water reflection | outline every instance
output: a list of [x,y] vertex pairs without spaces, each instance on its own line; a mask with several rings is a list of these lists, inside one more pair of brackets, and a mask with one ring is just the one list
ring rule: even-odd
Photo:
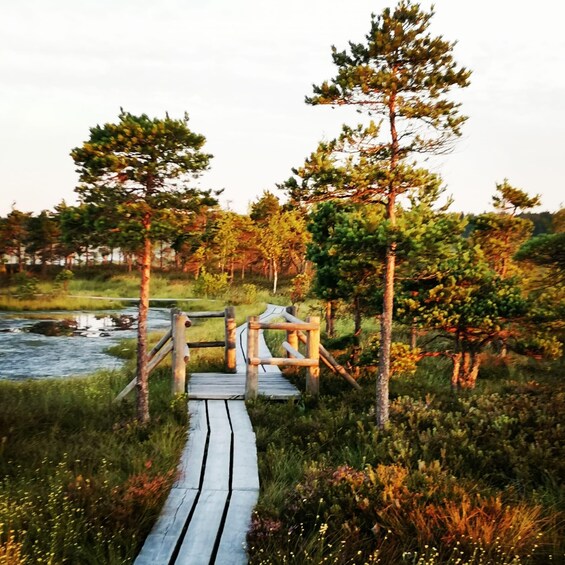
[[[87,374],[103,368],[118,368],[122,361],[105,353],[106,349],[125,338],[135,338],[136,331],[137,308],[133,307],[109,312],[43,312],[30,314],[20,313],[0,313],[0,379],[17,379],[67,376]],[[148,327],[150,331],[166,330],[170,323],[170,310],[165,308],[151,308],[149,312]],[[51,330],[61,328],[59,332]]]

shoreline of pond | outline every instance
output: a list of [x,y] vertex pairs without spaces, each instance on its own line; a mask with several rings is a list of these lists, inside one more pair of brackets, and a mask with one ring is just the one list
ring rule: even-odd
[[[124,366],[124,358],[108,351],[117,346],[124,340],[135,339],[137,330],[137,307],[99,311],[90,310],[19,312],[0,312],[0,334],[3,346],[0,350],[0,380],[22,381],[27,379],[62,378],[88,375],[104,369],[116,370]],[[148,331],[165,331],[170,325],[170,309],[151,307],[149,312]],[[39,324],[56,326],[61,320],[73,321],[67,325],[76,328],[62,334],[54,335],[33,332],[28,329]],[[116,319],[131,320],[128,324],[115,323]]]

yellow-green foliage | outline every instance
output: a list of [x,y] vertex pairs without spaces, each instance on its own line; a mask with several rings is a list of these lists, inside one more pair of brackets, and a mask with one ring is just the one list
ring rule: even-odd
[[194,284],[194,291],[197,296],[207,298],[219,298],[224,297],[228,289],[229,284],[228,281],[228,273],[223,273],[215,274],[206,272],[203,268],[199,277]]
[[[391,345],[390,360],[390,373],[392,377],[403,375],[414,375],[417,369],[417,364],[421,357],[421,351],[418,347],[413,349],[407,344],[399,342],[393,342]],[[368,344],[364,347],[361,355],[360,364],[371,366],[376,366],[378,363],[378,358],[380,343],[379,336],[374,336],[369,340]]]

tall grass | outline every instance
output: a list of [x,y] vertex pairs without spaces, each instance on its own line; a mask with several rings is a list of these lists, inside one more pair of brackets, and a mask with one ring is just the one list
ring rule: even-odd
[[[138,299],[140,282],[138,272],[128,273],[98,271],[92,271],[89,276],[78,276],[69,282],[68,291],[64,292],[60,286],[53,281],[38,281],[37,292],[34,296],[19,297],[17,283],[4,278],[3,288],[0,294],[0,310],[28,311],[45,310],[70,310],[87,309],[96,310],[118,308],[130,302],[121,303],[110,298]],[[251,284],[243,285],[235,284],[216,296],[207,297],[199,295],[196,291],[193,279],[181,274],[170,274],[154,273],[151,278],[150,296],[154,298],[169,299],[172,307],[178,300],[178,306],[187,310],[221,310],[226,305],[246,306],[271,302],[285,304],[289,303],[288,297],[282,293],[274,297],[262,286]],[[91,296],[108,298],[108,300],[92,299]]]
[[[308,563],[519,564],[565,562],[565,425],[565,386],[558,376],[544,381],[483,380],[478,391],[453,396],[444,369],[435,372],[431,361],[412,379],[395,379],[391,384],[391,425],[386,431],[377,430],[373,411],[374,379],[368,376],[361,376],[362,392],[353,391],[331,374],[321,373],[322,397],[318,400],[306,398],[297,403],[273,404],[260,400],[248,405],[257,438],[262,491],[249,538],[251,563]],[[293,377],[300,386],[303,378]]]
[[157,515],[169,487],[174,479],[173,471],[186,438],[186,404],[170,398],[170,378],[168,370],[161,370],[151,377],[150,389],[152,421],[148,427],[139,427],[132,418],[133,412],[132,400],[116,405],[112,400],[129,378],[122,372],[105,372],[86,378],[25,382],[0,382],[0,540],[0,557],[8,559],[7,563],[126,563],[132,560]]

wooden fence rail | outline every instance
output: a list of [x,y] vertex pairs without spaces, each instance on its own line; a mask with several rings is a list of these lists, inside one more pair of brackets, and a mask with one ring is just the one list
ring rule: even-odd
[[[224,311],[198,312],[184,313],[177,308],[171,309],[171,327],[153,348],[148,355],[148,370],[150,374],[168,354],[172,352],[172,387],[173,393],[184,393],[186,388],[186,367],[190,354],[190,349],[217,347],[224,347],[224,354],[225,370],[229,373],[236,373],[236,332],[235,311],[233,307],[227,307]],[[186,342],[185,330],[192,325],[191,319],[199,318],[224,318],[224,341],[214,341]],[[133,378],[115,398],[115,402],[122,400],[132,391],[136,384],[136,378]]]
[[[328,350],[320,343],[318,344],[320,358],[329,369],[342,377],[359,391],[361,387],[357,382],[345,369],[342,365],[338,363]],[[308,339],[306,334],[300,330],[293,332],[287,332],[287,341],[293,349],[297,350],[299,340],[304,344],[308,344]],[[281,315],[289,322],[297,323],[302,321],[295,316],[295,307],[289,307]]]
[[[248,317],[247,363],[245,400],[256,398],[258,393],[258,365],[265,365],[307,367],[306,388],[307,393],[314,395],[319,395],[319,353],[320,331],[320,317],[310,317],[303,321],[296,319],[290,322],[260,322],[256,316]],[[296,347],[288,344],[287,353],[289,349],[293,354],[287,357],[279,358],[260,358],[259,353],[259,332],[266,329],[287,331],[287,335],[300,332],[305,332],[307,343],[307,354],[303,355],[298,352]]]

